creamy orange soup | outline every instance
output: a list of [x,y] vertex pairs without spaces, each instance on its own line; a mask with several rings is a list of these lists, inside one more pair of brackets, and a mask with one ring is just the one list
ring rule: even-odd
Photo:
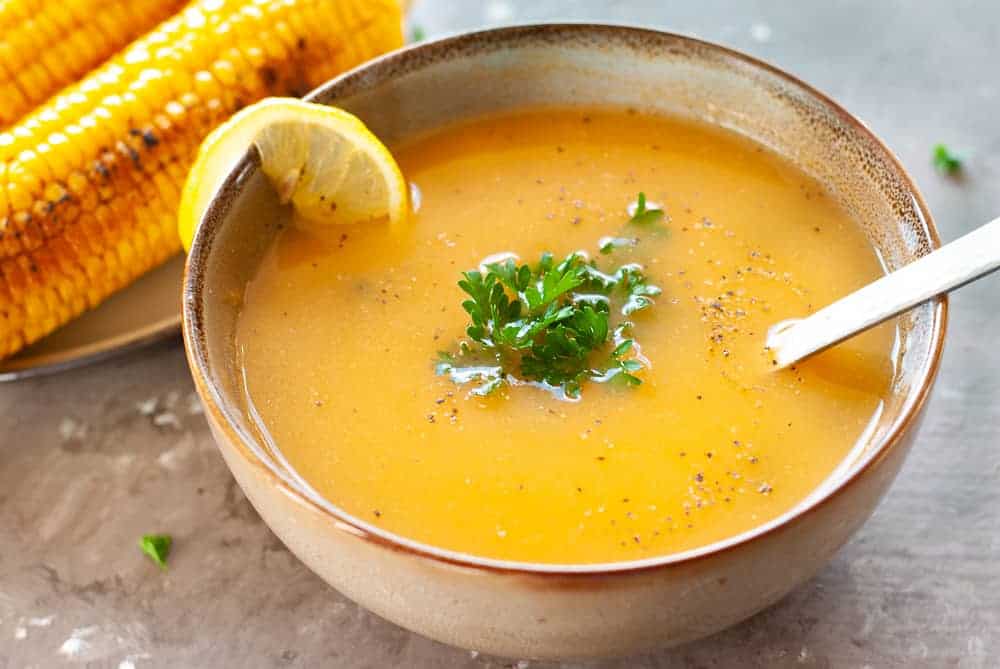
[[[785,318],[804,315],[881,275],[880,263],[858,227],[822,187],[780,158],[734,134],[691,122],[606,110],[541,110],[476,121],[393,147],[405,175],[419,190],[419,208],[404,231],[375,225],[306,233],[291,226],[278,234],[246,292],[237,337],[248,393],[266,435],[302,477],[330,501],[369,523],[434,546],[495,558],[556,563],[584,563],[629,560],[681,551],[737,535],[792,509],[840,464],[869,424],[889,386],[894,330],[883,326],[796,368],[777,372],[762,345],[767,327]],[[560,257],[579,248],[603,264],[640,263],[649,281],[663,288],[654,305],[634,315],[634,334],[650,367],[636,372],[642,385],[584,382],[575,402],[538,387],[505,385],[489,396],[478,397],[433,370],[438,351],[455,351],[469,321],[457,281],[492,253],[509,252],[534,263],[544,250]],[[652,226],[634,225],[626,209],[641,190],[667,214]],[[605,256],[596,252],[599,238],[618,235],[639,241]]]

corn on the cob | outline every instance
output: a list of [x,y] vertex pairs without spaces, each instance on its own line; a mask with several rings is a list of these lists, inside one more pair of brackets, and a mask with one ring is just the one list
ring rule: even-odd
[[0,128],[7,127],[61,88],[76,81],[87,72],[102,63],[133,40],[173,14],[184,4],[184,0],[0,0],[0,124]]
[[78,83],[48,101],[0,137],[0,357],[7,356],[48,333],[179,250],[175,214],[183,178],[203,136],[238,108],[268,95],[299,95],[343,70],[402,44],[399,0],[205,0],[188,7]]

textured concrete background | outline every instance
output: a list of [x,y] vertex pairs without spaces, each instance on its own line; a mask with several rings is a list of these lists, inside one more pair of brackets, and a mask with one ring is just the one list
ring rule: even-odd
[[[416,637],[367,613],[323,585],[291,556],[261,522],[237,488],[214,448],[194,396],[181,349],[176,341],[85,370],[0,387],[0,668],[74,665],[128,669],[149,666],[459,668],[524,667],[528,663],[479,656]],[[562,665],[595,669],[702,667],[997,667],[1000,655],[1000,429],[1000,359],[993,347],[1000,330],[1000,276],[963,290],[954,300],[947,356],[920,442],[886,501],[863,530],[817,578],[768,611],[720,635],[673,651],[612,662]],[[871,125],[908,164],[928,198],[947,241],[1000,213],[1000,84],[996,69],[1000,31],[1000,7],[993,3],[853,0],[800,2],[551,1],[483,2],[416,0],[413,18],[430,36],[477,26],[550,19],[603,20],[657,26],[723,43],[773,61],[829,93]],[[970,151],[965,178],[945,180],[929,166],[930,146],[939,140]],[[169,572],[160,572],[134,547],[138,535],[160,529],[177,538]]]

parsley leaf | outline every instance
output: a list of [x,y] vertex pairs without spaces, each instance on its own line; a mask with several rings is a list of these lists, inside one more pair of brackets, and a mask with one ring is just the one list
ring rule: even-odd
[[646,196],[644,192],[640,192],[629,222],[630,224],[645,225],[649,225],[660,221],[664,215],[664,211],[657,206],[651,203],[647,204]]
[[145,535],[140,539],[139,544],[141,551],[150,557],[161,569],[166,570],[167,566],[166,562],[170,552],[172,544],[172,539],[171,535],[154,534],[149,535]]
[[623,339],[619,345],[614,350],[611,355],[613,365],[612,370],[629,385],[636,386],[641,384],[641,380],[632,373],[641,370],[644,366],[642,360],[631,358],[624,358],[625,354],[634,349],[635,343],[633,339]]
[[933,147],[932,161],[934,165],[941,173],[949,175],[954,174],[962,169],[962,159],[960,155],[952,151],[944,143],[939,143]]
[[[468,298],[461,304],[471,319],[466,331],[469,341],[460,342],[458,353],[441,352],[434,371],[460,385],[476,383],[470,393],[479,396],[489,395],[505,384],[534,383],[573,399],[579,397],[583,381],[605,382],[620,376],[628,385],[640,385],[641,379],[634,374],[649,365],[633,340],[622,335],[631,325],[630,321],[612,325],[613,313],[624,318],[650,306],[661,289],[648,283],[640,265],[626,263],[609,274],[600,270],[584,253],[576,252],[556,263],[551,253],[544,253],[536,265],[518,264],[512,259],[484,266],[485,272],[474,270],[463,273],[458,285]],[[613,346],[604,366],[595,365],[595,356]]]
[[619,269],[616,274],[619,278],[619,282],[624,286],[627,293],[627,298],[621,309],[622,315],[628,316],[653,304],[652,297],[659,296],[662,292],[658,286],[648,285],[639,265],[626,265]]
[[598,243],[600,253],[605,254],[610,254],[616,249],[620,248],[635,247],[638,243],[638,239],[633,237],[602,237]]
[[426,33],[423,27],[418,24],[416,24],[411,27],[409,43],[416,43],[424,41],[426,38]]

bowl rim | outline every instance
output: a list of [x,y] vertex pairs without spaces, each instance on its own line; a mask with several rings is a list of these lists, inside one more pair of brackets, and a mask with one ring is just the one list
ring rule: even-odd
[[[233,410],[211,379],[201,313],[204,274],[213,234],[225,216],[224,202],[231,200],[257,162],[249,152],[233,168],[212,199],[197,229],[185,265],[183,286],[182,331],[189,366],[198,391],[214,423],[249,463],[266,474],[272,484],[295,502],[328,517],[334,528],[381,547],[451,566],[503,574],[580,579],[674,567],[726,553],[797,523],[847,490],[890,453],[921,414],[940,367],[948,319],[948,297],[934,297],[930,356],[918,375],[919,387],[910,391],[895,420],[852,471],[831,485],[822,483],[805,498],[780,516],[733,536],[693,549],[635,560],[595,563],[545,563],[491,558],[443,548],[415,540],[368,523],[319,496],[315,500],[290,477],[265,460],[251,438],[233,419]],[[488,41],[496,43],[549,32],[575,32],[608,36],[624,32],[633,36],[687,43],[772,75],[815,99],[884,154],[905,185],[924,224],[933,250],[942,244],[931,213],[915,182],[889,147],[863,123],[827,95],[778,67],[734,49],[696,38],[660,30],[624,24],[584,22],[542,22],[460,32],[437,39],[409,45],[366,62],[320,85],[303,98],[310,101],[328,98],[334,89],[383,69],[391,76],[396,66],[429,53]]]

